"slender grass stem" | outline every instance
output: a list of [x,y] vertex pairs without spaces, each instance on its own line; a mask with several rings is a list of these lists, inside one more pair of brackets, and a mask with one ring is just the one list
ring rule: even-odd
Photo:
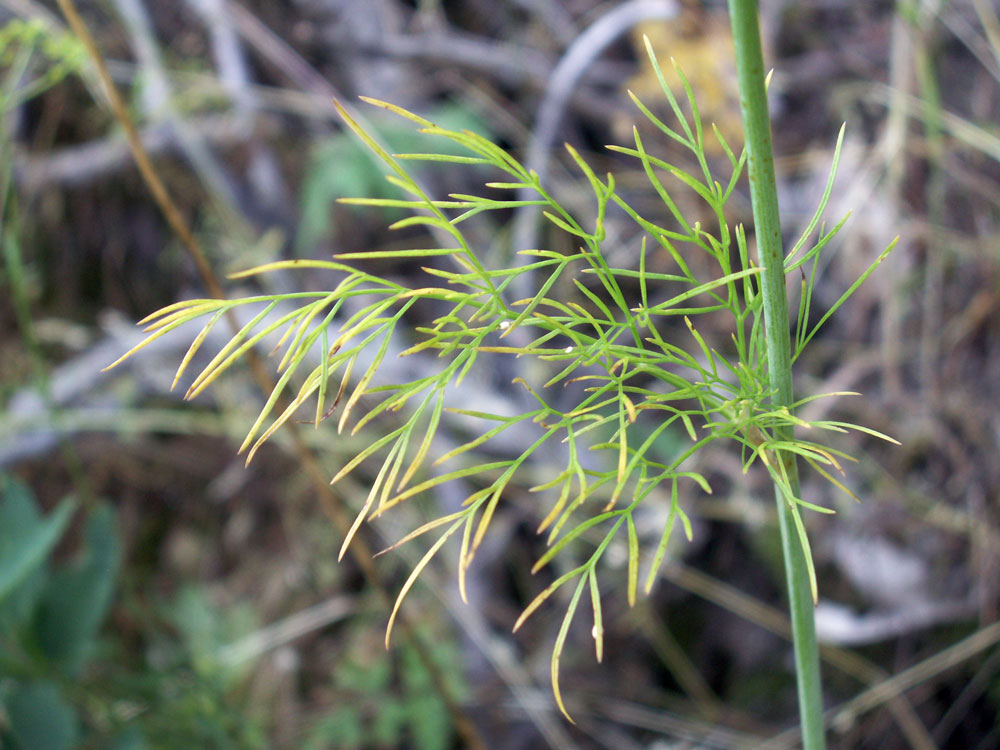
[[[789,326],[781,234],[761,44],[756,0],[729,0],[742,113],[748,156],[748,170],[759,260],[762,269],[761,286],[763,297],[769,383],[773,391],[772,401],[779,407],[793,404]],[[819,662],[812,596],[805,553],[795,531],[793,511],[782,490],[776,485],[775,490],[791,615],[803,746],[807,750],[821,750],[825,747]],[[791,491],[797,497],[800,492],[795,454],[785,452],[783,458]],[[788,433],[778,439],[791,439]]]

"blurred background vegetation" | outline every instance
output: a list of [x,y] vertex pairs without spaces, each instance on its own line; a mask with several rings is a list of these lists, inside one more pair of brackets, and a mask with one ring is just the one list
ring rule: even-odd
[[[738,456],[717,451],[698,459],[716,492],[681,497],[695,524],[694,542],[674,546],[661,584],[632,610],[606,583],[604,663],[594,664],[587,627],[575,628],[562,660],[563,692],[578,725],[558,719],[548,685],[548,659],[563,609],[545,607],[514,637],[509,627],[546,580],[529,573],[544,544],[533,534],[540,516],[527,484],[512,491],[470,573],[470,606],[460,604],[447,555],[426,570],[406,605],[408,627],[389,653],[381,645],[389,604],[421,550],[407,547],[371,562],[371,554],[457,501],[454,491],[416,499],[365,532],[360,555],[337,564],[343,525],[365,498],[364,476],[330,490],[325,484],[365,437],[338,435],[331,420],[270,442],[247,469],[236,451],[262,400],[250,372],[233,373],[189,405],[169,385],[189,338],[169,339],[111,373],[100,372],[138,339],[132,322],[173,301],[207,293],[195,265],[149,195],[84,49],[50,0],[0,0],[0,250],[0,748],[150,748],[695,748],[795,747],[795,700],[771,496],[766,475],[742,475]],[[862,502],[846,503],[806,476],[805,499],[838,508],[836,517],[810,518],[821,596],[818,612],[833,748],[994,748],[1000,745],[1000,286],[1000,21],[994,0],[761,0],[784,222],[794,236],[822,193],[837,131],[846,120],[848,132],[830,218],[854,211],[815,293],[828,305],[897,233],[900,247],[818,337],[809,360],[797,363],[797,392],[861,391],[865,396],[817,402],[806,407],[866,424],[900,439],[902,448],[853,438],[842,446],[861,459],[843,480]],[[264,262],[422,241],[414,229],[386,234],[394,215],[333,204],[339,196],[391,194],[379,167],[341,127],[332,103],[370,94],[449,126],[477,130],[526,158],[533,146],[566,202],[589,202],[559,144],[572,142],[599,172],[614,167],[624,191],[646,179],[602,146],[627,140],[635,116],[627,88],[652,103],[654,82],[638,41],[644,32],[686,71],[707,119],[738,142],[740,128],[724,3],[708,0],[661,4],[588,0],[88,0],[78,4],[165,184],[219,277]],[[552,75],[594,23],[607,39],[602,53],[569,68],[573,85],[563,98]],[[445,168],[421,175],[434,193],[477,191],[481,174]],[[376,112],[364,116],[394,151],[421,150],[410,129]],[[503,264],[517,242],[516,217],[476,230]],[[513,400],[505,380],[479,384],[482,399]],[[656,539],[666,513],[653,502],[642,539]],[[277,276],[266,283],[321,288],[330,280]],[[418,264],[378,271],[409,284]],[[734,198],[732,219],[749,221],[749,198]],[[624,27],[607,21],[626,5],[638,14]],[[607,581],[624,580],[624,550],[607,574]],[[420,366],[404,360],[390,377],[411,378]],[[629,197],[654,215],[656,195]],[[232,296],[255,288],[241,279],[225,286]],[[674,8],[672,20],[634,20]],[[565,241],[540,233],[531,247]]]

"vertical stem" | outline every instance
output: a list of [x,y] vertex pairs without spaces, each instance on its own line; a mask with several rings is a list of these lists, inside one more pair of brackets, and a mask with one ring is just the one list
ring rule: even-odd
[[[763,297],[769,383],[774,393],[772,401],[781,407],[793,404],[789,326],[781,234],[758,17],[757,0],[729,0],[736,59],[741,111],[745,130],[750,184]],[[803,745],[806,750],[821,750],[825,747],[819,662],[812,597],[805,554],[796,533],[790,507],[780,488],[775,488],[791,618]],[[792,493],[800,494],[795,454],[787,453],[783,457]],[[777,435],[779,440],[791,435]]]

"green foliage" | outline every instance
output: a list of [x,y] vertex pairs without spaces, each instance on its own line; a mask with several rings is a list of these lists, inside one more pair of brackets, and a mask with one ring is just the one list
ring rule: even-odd
[[27,488],[7,477],[1,477],[2,501],[0,508],[0,532],[2,539],[0,546],[0,604],[4,604],[9,597],[17,598],[18,587],[40,569],[45,559],[64,531],[74,510],[74,503],[65,500],[48,518],[43,520]]
[[78,674],[86,659],[92,656],[98,630],[111,604],[115,576],[120,564],[121,550],[115,527],[115,518],[112,509],[106,505],[98,508],[88,517],[85,531],[84,552],[79,559],[53,573],[40,600],[37,621],[37,635],[39,647],[47,658],[62,665],[69,675]]
[[164,609],[167,620],[180,635],[180,646],[185,655],[184,660],[189,662],[197,673],[218,680],[222,686],[230,687],[246,677],[246,665],[230,667],[220,661],[219,654],[224,646],[250,633],[256,625],[256,617],[248,606],[241,605],[223,610],[211,602],[203,589],[186,585]]
[[[431,247],[340,254],[332,261],[304,260],[266,264],[236,276],[294,269],[334,272],[341,279],[331,291],[270,294],[235,300],[191,300],[166,307],[145,319],[149,336],[123,359],[157,338],[195,319],[206,320],[176,372],[179,380],[211,330],[231,308],[246,307],[256,313],[195,377],[186,395],[196,396],[259,342],[278,334],[279,380],[242,446],[249,461],[264,442],[315,397],[314,424],[339,411],[337,429],[357,433],[379,418],[402,412],[404,416],[339,469],[334,483],[369,461],[380,464],[344,549],[360,525],[408,499],[457,479],[473,487],[461,510],[426,522],[393,546],[435,531],[437,537],[402,587],[387,628],[386,641],[402,599],[441,546],[454,536],[461,547],[457,581],[464,598],[465,577],[504,493],[541,457],[543,446],[562,445],[563,465],[547,468],[548,477],[529,489],[552,500],[538,528],[551,546],[534,565],[536,571],[563,555],[563,572],[528,605],[514,629],[563,586],[573,589],[552,656],[552,683],[557,701],[565,713],[558,683],[559,658],[583,593],[589,592],[597,659],[601,659],[603,626],[597,564],[619,533],[628,540],[627,599],[634,604],[639,584],[640,550],[634,515],[642,502],[654,496],[669,504],[669,516],[644,578],[645,591],[652,587],[677,521],[690,538],[691,525],[678,500],[681,481],[711,492],[707,479],[690,467],[692,456],[719,439],[739,445],[745,468],[762,463],[783,493],[808,559],[808,544],[800,511],[833,512],[797,496],[789,481],[785,457],[794,453],[839,488],[844,453],[817,440],[787,437],[796,428],[813,436],[856,429],[885,438],[869,429],[832,421],[806,422],[793,414],[797,404],[778,408],[770,404],[760,284],[743,227],[728,224],[725,207],[743,172],[746,157],[713,132],[728,160],[724,175],[715,174],[706,155],[706,135],[691,88],[679,71],[688,107],[681,107],[648,51],[677,124],[668,125],[634,95],[635,105],[662,138],[689,152],[697,169],[691,173],[651,151],[637,127],[631,145],[611,148],[635,161],[662,202],[663,212],[643,216],[618,192],[613,174],[599,176],[570,145],[566,149],[594,194],[590,216],[576,217],[539,181],[539,176],[489,140],[470,131],[449,129],[386,102],[365,100],[414,124],[420,133],[438,137],[446,146],[429,152],[388,154],[341,108],[345,123],[392,170],[387,179],[403,196],[347,199],[344,203],[409,211],[392,228],[426,227],[435,239]],[[462,223],[480,215],[539,205],[546,220],[568,237],[574,250],[519,248],[522,265],[496,268],[471,243]],[[887,249],[829,311],[813,322],[812,293],[820,257],[844,222],[829,230],[821,223],[840,152],[839,139],[827,191],[805,233],[785,256],[786,272],[810,265],[794,334],[793,356],[799,356],[821,326],[885,257]],[[511,416],[449,405],[449,393],[475,366],[488,368],[499,355],[536,361],[514,380],[534,406]],[[486,183],[489,196],[454,194],[439,200],[426,194],[406,167],[414,161],[493,169],[501,178]],[[378,376],[394,336],[404,337],[412,315],[428,307],[436,311],[431,323],[414,327],[417,339],[403,355],[435,354],[439,370],[404,383],[383,383]],[[613,267],[608,260],[605,221],[610,210],[626,215],[643,234],[632,267]],[[429,285],[412,289],[348,264],[375,259],[423,262]],[[439,455],[430,455],[442,421],[454,415],[483,424],[479,433]],[[534,435],[516,456],[482,458],[481,446],[513,429]],[[695,325],[703,315],[726,320],[730,340],[710,344]],[[667,430],[683,430],[684,448],[666,460],[652,449]],[[679,209],[678,190],[694,195],[711,221],[693,221]],[[558,406],[552,392],[577,399],[570,407]],[[511,298],[514,288],[534,290],[526,299]],[[536,197],[522,201],[509,195],[526,189]]]
[[[25,20],[16,17],[0,28],[0,67],[10,69],[0,88],[0,112],[5,112],[13,109],[58,83],[69,75],[77,73],[84,67],[87,57],[85,47],[75,35],[68,33],[54,33],[39,19]],[[45,61],[40,74],[25,85],[16,86],[22,74],[27,70],[30,59],[37,52]]]
[[[335,747],[339,750],[358,750],[369,747],[411,747],[415,750],[446,750],[454,744],[451,718],[416,650],[407,642],[400,647],[397,659],[380,648],[372,649],[367,628],[358,631],[336,664],[333,685],[339,696],[335,706],[312,729],[303,743],[303,750],[322,750]],[[448,639],[422,639],[431,646],[428,652],[454,684],[451,694],[464,694],[458,653]]]
[[53,750],[76,747],[81,735],[80,720],[72,700],[73,685],[96,648],[98,630],[107,613],[120,560],[120,546],[111,509],[101,505],[87,516],[81,552],[75,561],[56,567],[49,564],[48,555],[65,530],[76,504],[66,500],[46,518],[42,517],[33,498],[24,486],[7,477],[0,477],[0,575],[4,584],[0,589],[0,698],[9,723],[0,728],[0,736],[14,748],[49,748]]
[[0,640],[0,734],[0,748],[62,750],[88,746],[151,750],[190,747],[242,750],[266,747],[264,722],[248,714],[238,699],[251,665],[231,666],[219,661],[221,646],[253,630],[255,619],[245,606],[222,611],[211,603],[203,590],[185,587],[163,609],[163,617],[147,623],[142,635],[149,640],[148,659],[138,665],[112,666],[123,644],[116,638],[100,639],[100,629],[111,604],[122,558],[114,511],[108,505],[99,505],[85,517],[76,557],[58,565],[49,561],[51,551],[67,529],[76,505],[68,499],[44,517],[26,487],[8,477],[0,477]]
[[247,707],[245,690],[253,663],[230,664],[222,658],[223,647],[251,632],[258,622],[248,606],[223,607],[215,604],[203,587],[183,586],[176,594],[155,606],[156,619],[144,628],[149,639],[148,660],[129,679],[127,690],[130,698],[142,711],[141,724],[149,750],[168,750],[179,747],[210,748],[214,750],[250,750],[267,747],[265,718]]
[[76,713],[63,696],[58,686],[52,682],[39,680],[20,684],[5,698],[4,705],[9,716],[11,741],[15,748],[48,748],[55,750],[75,747],[80,733]]

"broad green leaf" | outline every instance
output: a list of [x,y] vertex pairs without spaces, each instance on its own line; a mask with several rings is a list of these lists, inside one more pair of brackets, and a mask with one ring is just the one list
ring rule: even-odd
[[25,487],[11,478],[3,477],[0,481],[0,570],[0,604],[35,570],[41,566],[67,526],[76,505],[72,500],[64,500],[46,519],[40,517],[34,501]]
[[11,750],[73,750],[77,746],[80,732],[78,719],[74,710],[61,693],[56,684],[46,681],[17,684],[9,695],[4,698],[4,705],[9,723],[9,732],[18,746]]
[[87,519],[84,537],[84,548],[79,558],[53,574],[41,599],[37,623],[37,634],[42,651],[69,675],[75,675],[93,650],[97,633],[110,605],[121,556],[121,546],[115,526],[115,515],[109,505],[99,505]]

